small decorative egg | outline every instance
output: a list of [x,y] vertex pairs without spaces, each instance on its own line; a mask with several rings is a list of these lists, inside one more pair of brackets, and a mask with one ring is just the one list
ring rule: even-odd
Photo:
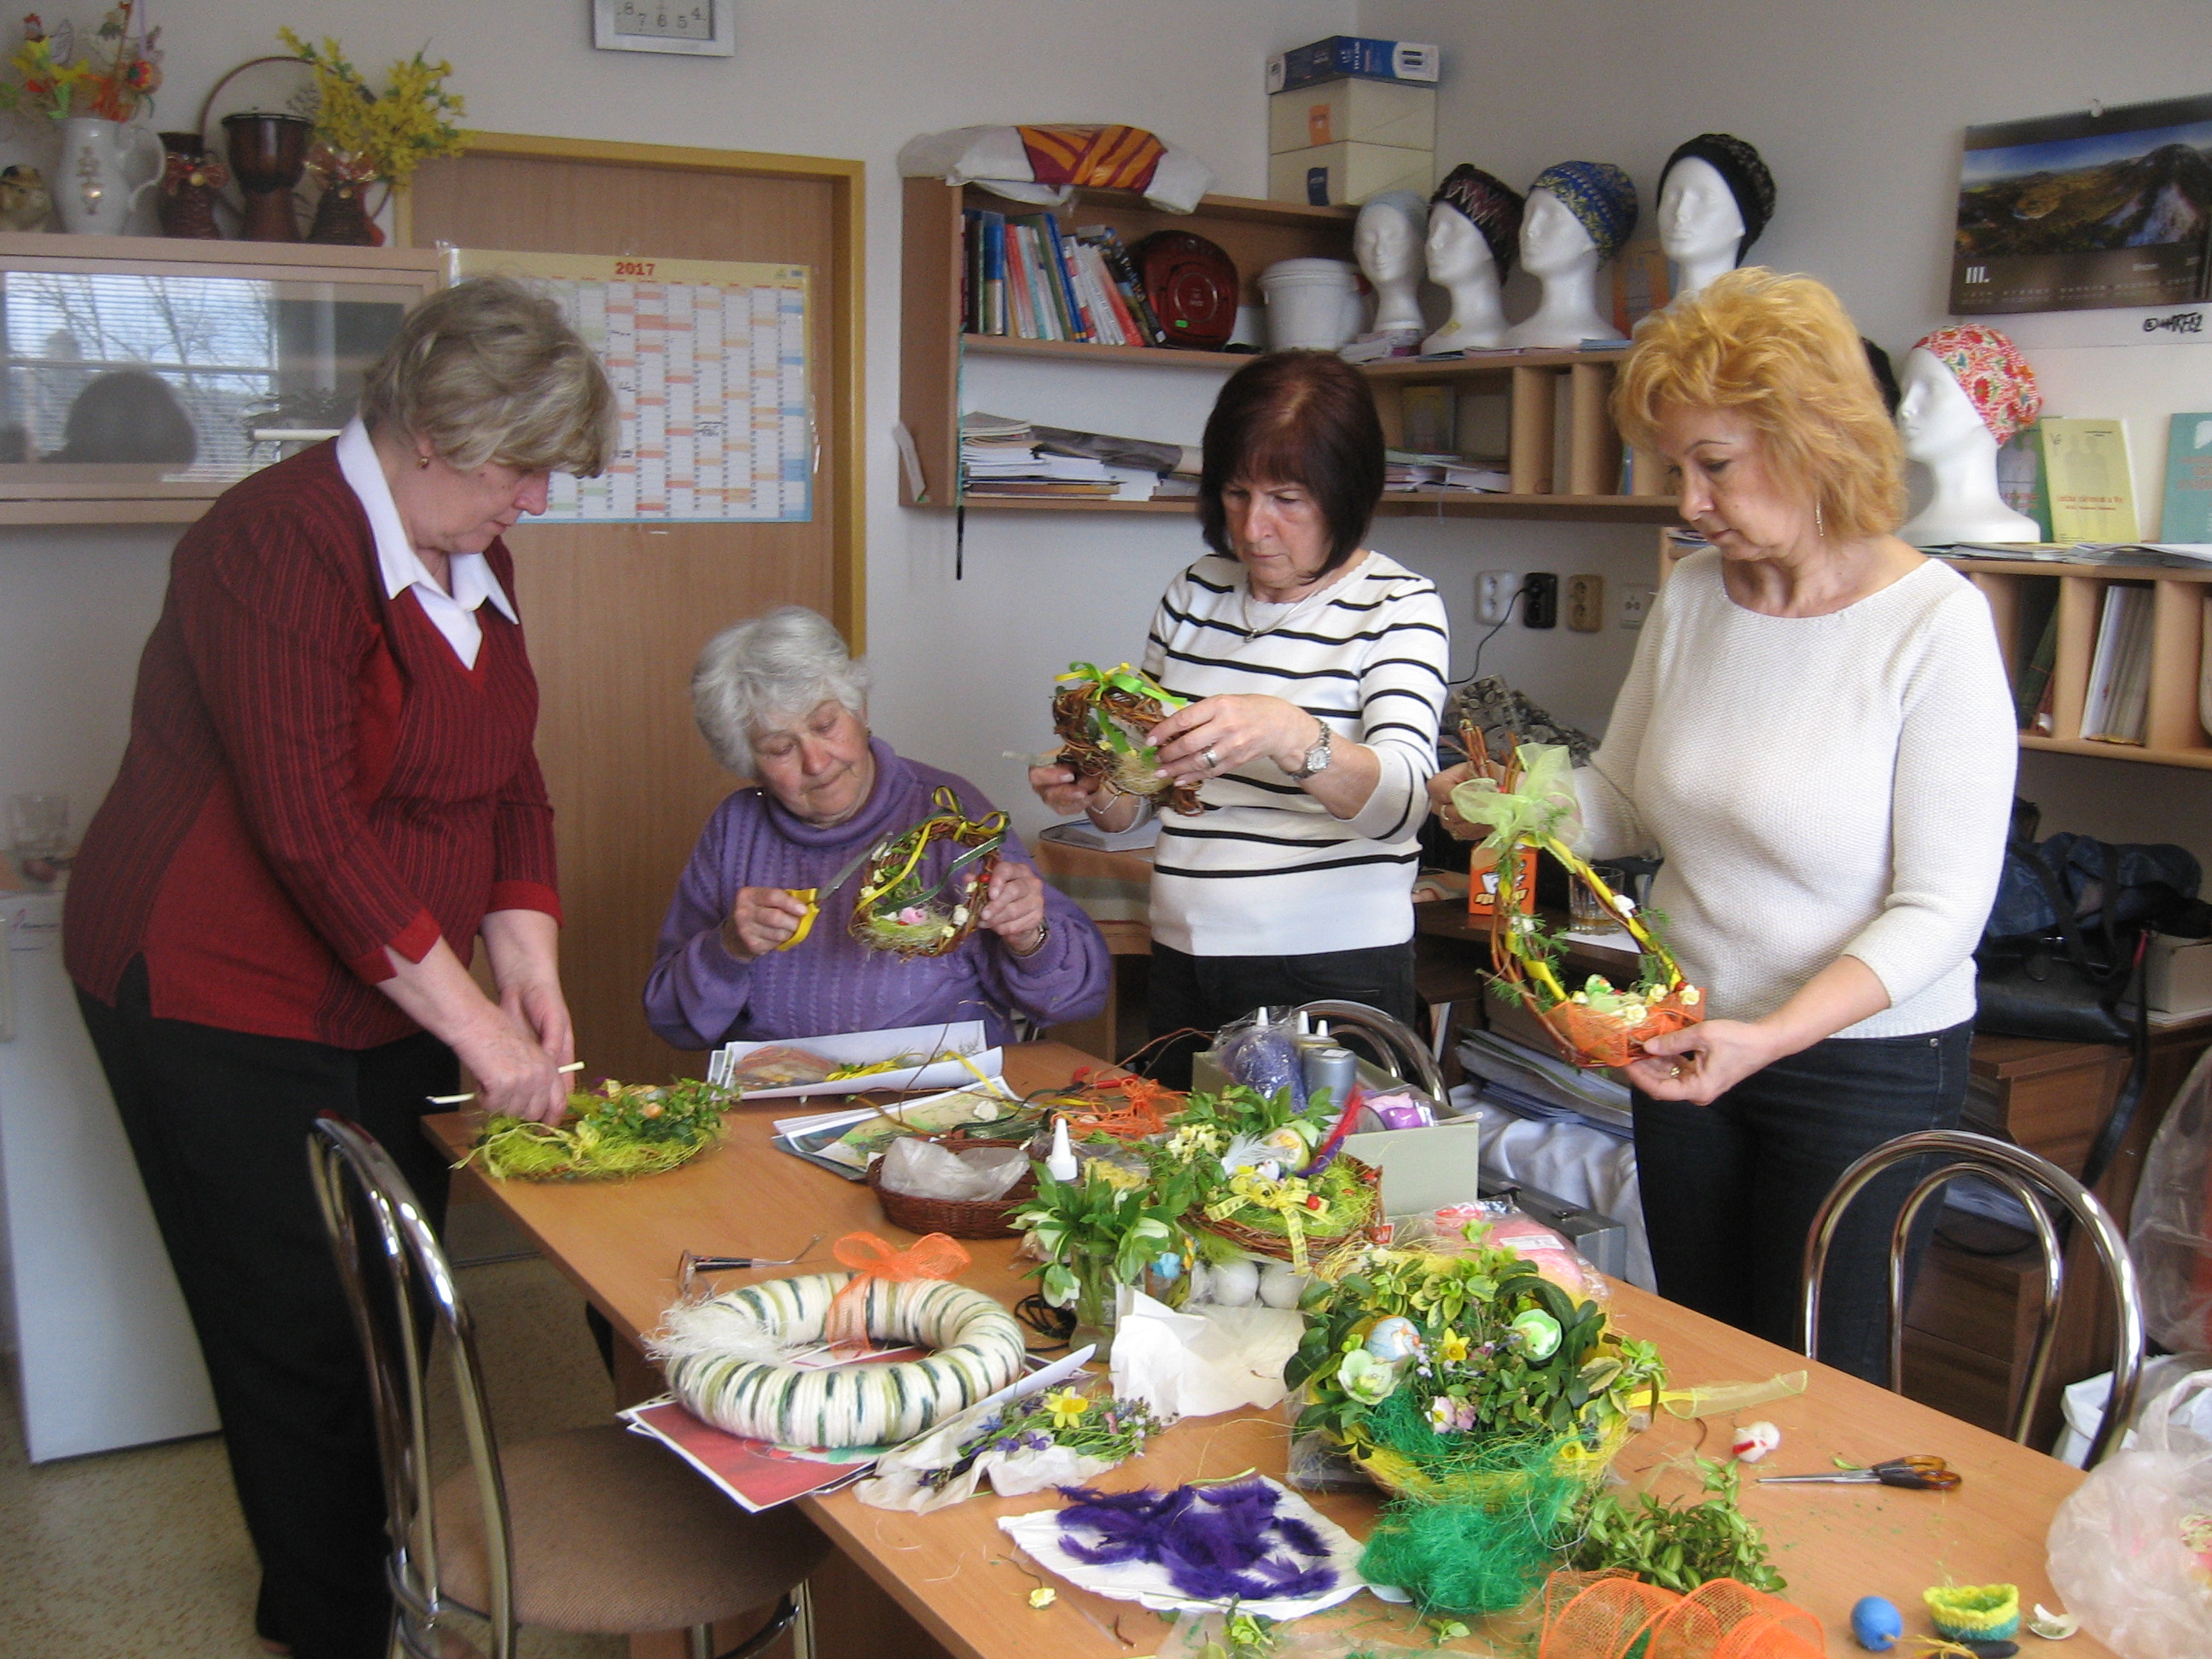
[[1420,1351],[1421,1344],[1418,1328],[1409,1319],[1395,1316],[1378,1321],[1366,1336],[1364,1346],[1368,1352],[1386,1361],[1395,1362],[1412,1358]]
[[1165,1282],[1171,1283],[1182,1276],[1183,1264],[1180,1254],[1170,1251],[1160,1254],[1153,1261],[1151,1270],[1154,1276]]
[[1872,1595],[1860,1599],[1851,1608],[1850,1621],[1853,1638],[1862,1649],[1881,1653],[1890,1650],[1903,1634],[1902,1615],[1896,1605],[1884,1598]]
[[1259,1264],[1248,1260],[1239,1260],[1212,1265],[1210,1274],[1213,1302],[1220,1305],[1233,1307],[1249,1306],[1257,1296],[1261,1274]]
[[1297,1305],[1306,1283],[1305,1277],[1284,1263],[1271,1263],[1261,1269],[1257,1288],[1258,1299],[1268,1307],[1279,1310],[1293,1309]]
[[1747,1463],[1756,1463],[1778,1446],[1781,1441],[1781,1431],[1771,1422],[1761,1420],[1741,1425],[1736,1429],[1732,1446],[1733,1454],[1739,1461]]

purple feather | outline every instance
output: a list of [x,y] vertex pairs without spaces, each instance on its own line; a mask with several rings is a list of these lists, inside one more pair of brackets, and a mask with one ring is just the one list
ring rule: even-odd
[[[1257,1480],[1216,1488],[1182,1486],[1164,1493],[1147,1488],[1109,1495],[1076,1486],[1060,1488],[1072,1504],[1060,1517],[1062,1546],[1076,1560],[1103,1565],[1139,1560],[1163,1566],[1176,1590],[1195,1600],[1218,1601],[1307,1597],[1333,1589],[1337,1581],[1324,1541],[1308,1522],[1277,1513],[1279,1492]],[[1092,1535],[1088,1542],[1074,1536],[1079,1531]]]

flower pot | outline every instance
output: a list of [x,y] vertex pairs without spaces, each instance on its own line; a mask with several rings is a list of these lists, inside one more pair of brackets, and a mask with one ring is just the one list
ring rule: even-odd
[[166,153],[161,190],[155,205],[164,236],[179,239],[216,240],[222,235],[213,216],[222,176],[221,165],[207,155],[204,138],[197,131],[167,131],[158,134]]
[[244,240],[295,242],[301,240],[294,205],[294,193],[302,177],[313,124],[299,117],[261,112],[242,112],[223,118],[231,161],[245,204]]
[[94,117],[79,117],[62,122],[63,146],[52,197],[64,230],[74,234],[122,234],[138,201],[160,181],[165,161],[161,142],[150,130]]

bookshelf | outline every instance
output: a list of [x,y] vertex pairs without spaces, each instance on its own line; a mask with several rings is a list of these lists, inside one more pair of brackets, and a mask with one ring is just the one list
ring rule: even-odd
[[[2014,679],[2035,648],[2046,616],[2057,613],[2056,657],[2051,676],[2052,734],[2021,732],[2022,748],[2212,770],[2212,737],[2203,723],[2199,707],[2208,601],[2212,603],[2212,567],[2201,571],[2152,567],[2067,565],[2027,562],[1960,561],[1954,565],[1988,597],[2008,673]],[[2146,735],[2141,745],[2084,738],[2083,718],[2098,629],[2107,588],[2121,584],[2145,586],[2154,593]]]
[[[1656,465],[1638,456],[1631,494],[1621,494],[1620,445],[1606,410],[1613,374],[1625,351],[1555,351],[1430,364],[1398,360],[1365,366],[1389,443],[1401,443],[1401,398],[1407,386],[1440,384],[1505,400],[1513,490],[1499,494],[1431,489],[1385,495],[1380,515],[1570,520],[1589,522],[1674,523],[1676,513]],[[921,483],[901,471],[902,505],[946,508],[963,504],[958,495],[958,424],[964,374],[970,359],[1065,367],[1070,378],[1105,370],[1140,370],[1183,377],[1206,372],[1223,379],[1249,359],[1245,355],[1028,339],[962,332],[963,210],[972,206],[1019,210],[975,186],[952,186],[933,179],[904,179],[901,421],[913,441]],[[1277,260],[1301,257],[1351,258],[1354,210],[1210,196],[1188,216],[1158,211],[1132,192],[1085,190],[1059,213],[1062,224],[1111,224],[1129,246],[1158,229],[1185,229],[1217,242],[1237,264],[1244,305],[1260,306],[1259,274]],[[969,510],[1191,513],[1191,502],[969,496]],[[1053,410],[1025,408],[995,411],[1051,422]]]

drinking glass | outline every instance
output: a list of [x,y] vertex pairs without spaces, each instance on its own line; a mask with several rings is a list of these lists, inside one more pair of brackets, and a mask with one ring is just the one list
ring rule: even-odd
[[[1574,882],[1570,889],[1571,930],[1586,934],[1603,934],[1624,931],[1620,924],[1601,902],[1595,891],[1581,882]],[[1627,873],[1616,865],[1593,865],[1592,871],[1615,895],[1620,894],[1627,884]]]

